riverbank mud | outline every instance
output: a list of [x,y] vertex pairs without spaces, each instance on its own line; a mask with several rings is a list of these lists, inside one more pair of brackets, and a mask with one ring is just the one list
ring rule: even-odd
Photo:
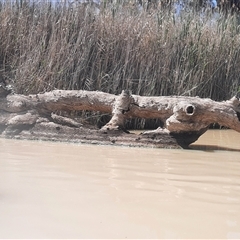
[[124,132],[123,130],[111,131],[103,131],[96,129],[92,127],[83,127],[76,128],[65,126],[51,122],[43,122],[35,124],[31,129],[25,129],[22,126],[21,132],[20,129],[6,129],[0,136],[0,137],[5,138],[19,139],[28,140],[42,140],[63,142],[84,143],[104,145],[128,146],[135,147],[145,147],[168,148],[181,148],[174,137],[173,137],[164,131],[155,135],[146,133],[139,134]]

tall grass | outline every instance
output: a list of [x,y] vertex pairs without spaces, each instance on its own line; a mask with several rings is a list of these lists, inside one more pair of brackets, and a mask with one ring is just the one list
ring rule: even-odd
[[148,95],[181,95],[207,97],[217,100],[227,99],[235,94],[240,84],[240,35],[238,17],[234,15],[214,17],[206,13],[190,12],[177,16],[170,10],[164,10],[159,7],[140,11],[135,4],[105,3],[98,10],[93,6],[80,4],[76,5],[42,3],[36,4],[25,1],[20,5],[16,3],[2,2],[0,8],[0,80],[4,81],[13,85],[17,93],[28,94],[49,91],[55,89],[74,89],[97,90],[118,94],[124,89],[131,89],[133,94]]

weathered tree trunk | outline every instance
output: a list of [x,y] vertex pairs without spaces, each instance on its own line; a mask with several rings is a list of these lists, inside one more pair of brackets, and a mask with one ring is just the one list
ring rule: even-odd
[[[203,99],[196,97],[169,96],[151,97],[133,95],[128,91],[124,91],[118,96],[111,94],[96,91],[56,90],[40,94],[26,96],[15,94],[9,94],[9,91],[0,86],[0,133],[2,137],[24,138],[82,142],[103,143],[137,146],[176,147],[180,146],[185,148],[198,139],[208,128],[213,122],[240,132],[240,103],[238,95],[227,101],[221,102],[217,102],[210,99]],[[112,119],[100,130],[84,128],[81,123],[73,119],[57,115],[56,112],[63,111],[79,111],[83,110],[98,111],[106,113],[112,113]],[[129,118],[161,119],[164,124],[164,128],[146,132],[140,135],[132,134],[127,134],[125,127],[125,120]]]

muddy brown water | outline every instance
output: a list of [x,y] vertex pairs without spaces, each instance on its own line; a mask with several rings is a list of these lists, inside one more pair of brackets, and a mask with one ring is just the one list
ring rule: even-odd
[[137,239],[144,238],[176,238],[240,239],[240,134],[230,130],[211,130],[206,133],[192,146],[192,150],[187,150],[136,148],[59,143],[0,139],[0,238],[106,238],[117,239],[133,238]]

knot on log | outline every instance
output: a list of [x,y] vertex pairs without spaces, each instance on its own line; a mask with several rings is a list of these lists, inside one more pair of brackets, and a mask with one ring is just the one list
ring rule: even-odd
[[186,114],[191,116],[192,115],[193,115],[195,111],[195,107],[192,105],[188,105],[186,108]]

